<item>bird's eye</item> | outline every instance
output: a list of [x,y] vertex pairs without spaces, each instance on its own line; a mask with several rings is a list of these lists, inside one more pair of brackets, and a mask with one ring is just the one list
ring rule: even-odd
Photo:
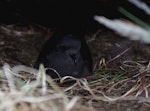
[[59,49],[63,51],[66,51],[68,48],[65,46],[59,46]]

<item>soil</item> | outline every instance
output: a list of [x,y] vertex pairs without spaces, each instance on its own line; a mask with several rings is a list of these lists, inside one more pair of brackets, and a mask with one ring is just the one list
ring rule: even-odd
[[[138,62],[144,66],[147,66],[150,59],[149,54],[150,56],[150,46],[139,41],[132,41],[128,39],[119,36],[111,31],[104,28],[105,29],[98,29],[91,33],[86,34],[85,37],[89,46],[92,55],[93,61],[93,72],[96,74],[89,78],[89,82],[97,79],[98,76],[100,78],[106,75],[95,75],[103,70],[108,69],[113,70],[109,75],[113,74],[114,69],[117,73],[117,74],[121,74],[125,70],[127,71],[127,75],[123,76],[123,78],[129,78],[136,74],[139,69],[128,67],[123,67],[123,65],[132,65],[130,64],[137,65]],[[6,25],[0,24],[0,59],[1,65],[8,62],[12,66],[22,64],[27,65],[32,67],[34,64],[38,56],[43,44],[51,37],[53,33],[50,29],[43,27],[35,25],[31,25],[25,26],[14,24],[16,25]],[[74,95],[81,95],[83,98],[83,104],[88,105],[92,105],[92,107],[98,111],[149,111],[150,107],[150,102],[144,101],[144,102],[137,99],[129,99],[125,100],[113,101],[91,100],[93,102],[86,102],[86,95],[90,95],[85,92],[81,90]],[[119,96],[125,93],[136,84],[133,77],[131,82],[129,82],[121,88],[116,90],[111,90],[112,84],[111,85],[113,75],[109,77],[107,81],[95,84],[91,84],[90,86],[101,90],[102,89],[106,94],[110,96],[115,96],[113,95]],[[146,97],[143,93],[138,97]],[[105,83],[106,87],[101,89]],[[147,81],[149,85],[149,78]],[[149,77],[147,73],[146,77]],[[124,68],[124,70],[121,69]]]

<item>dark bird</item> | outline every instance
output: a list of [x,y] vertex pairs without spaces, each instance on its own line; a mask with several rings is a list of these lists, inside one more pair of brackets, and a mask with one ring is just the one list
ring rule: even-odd
[[88,47],[84,39],[77,38],[77,37],[71,34],[67,34],[69,35],[57,35],[55,36],[46,43],[43,48],[35,65],[36,68],[40,67],[39,66],[39,64],[43,63],[46,68],[50,68],[45,72],[48,74],[53,78],[58,78],[57,74],[52,70],[51,69],[51,68],[56,70],[61,77],[68,76],[72,76],[78,78],[80,78],[88,76],[92,74],[92,61],[90,52]]

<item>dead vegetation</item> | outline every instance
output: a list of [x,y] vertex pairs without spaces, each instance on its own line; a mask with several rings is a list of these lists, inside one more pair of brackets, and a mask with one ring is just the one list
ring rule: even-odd
[[[39,71],[35,71],[32,67],[35,61],[41,46],[50,36],[51,32],[46,29],[33,27],[20,27],[16,28],[8,26],[1,25],[0,32],[1,38],[1,52],[0,57],[2,66],[0,72],[0,111],[14,111],[12,110],[21,111],[77,111],[75,110],[82,111],[108,111],[106,110],[114,111],[121,110],[146,111],[150,108],[149,89],[150,70],[149,55],[149,46],[142,44],[144,43],[131,41],[123,38],[117,37],[115,39],[115,34],[109,31],[98,31],[97,34],[93,40],[88,42],[89,46],[91,50],[94,64],[94,74],[93,76],[81,79],[77,79],[72,77],[65,77],[60,80],[54,80],[45,74],[45,70],[43,66],[40,67]],[[25,64],[31,67],[26,67],[27,69],[20,68],[20,64]],[[90,38],[94,37],[92,34],[87,36],[87,40]],[[19,36],[17,30],[21,30]],[[129,48],[130,46],[130,50],[126,50]]]

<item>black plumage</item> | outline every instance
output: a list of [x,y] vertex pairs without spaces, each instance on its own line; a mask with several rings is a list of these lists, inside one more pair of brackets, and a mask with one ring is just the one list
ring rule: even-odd
[[[50,68],[54,69],[58,72],[61,77],[67,76],[71,76],[75,77],[80,78],[88,76],[92,74],[92,61],[90,52],[84,38],[77,37],[71,34],[61,35],[55,34],[57,35],[54,35],[52,39],[51,39],[45,44],[43,48],[35,65],[36,68],[38,68],[40,63],[43,63],[46,68]],[[56,73],[53,70],[49,69],[45,72],[48,74],[53,78],[57,78],[58,77]]]

